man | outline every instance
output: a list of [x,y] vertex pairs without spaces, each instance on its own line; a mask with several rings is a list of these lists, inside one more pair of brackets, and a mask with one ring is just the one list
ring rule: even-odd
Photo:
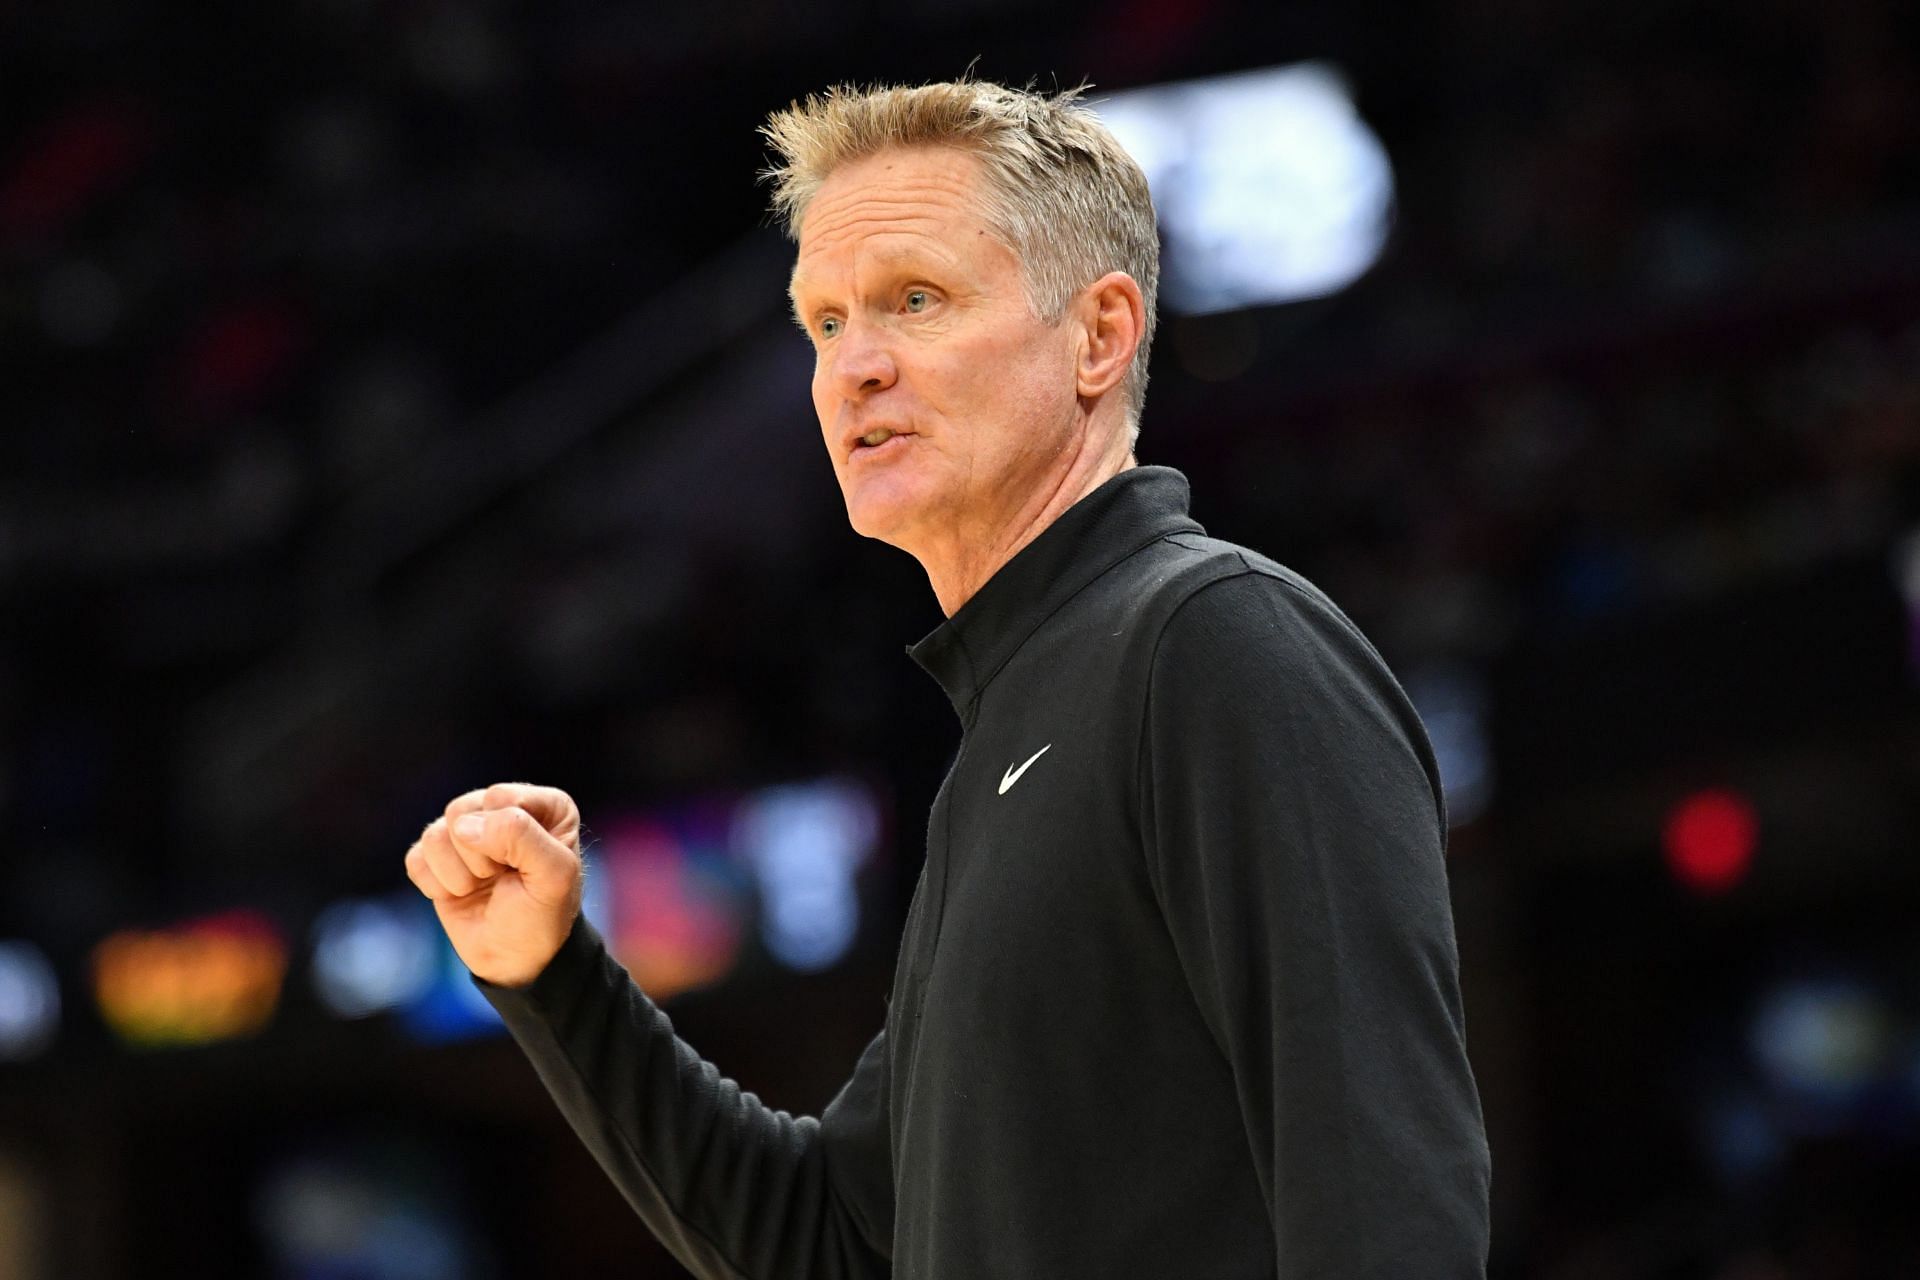
[[907,921],[885,1026],[819,1120],[768,1109],[684,1045],[580,916],[579,814],[561,791],[509,783],[457,798],[408,853],[407,870],[579,1134],[657,1235],[700,1277],[1140,1277],[1395,1280],[1482,1276],[1487,1242],[1488,1151],[1465,1045],[1443,859],[1445,816],[1435,763],[1417,716],[1372,646],[1315,587],[1258,554],[1208,537],[1188,516],[1185,477],[1133,458],[1158,273],[1153,211],[1142,172],[1071,93],[1051,97],[969,82],[815,97],[772,118],[777,204],[798,244],[791,299],[817,354],[813,400],[854,529],[910,551],[924,565],[947,620],[909,651],[952,698],[962,744],[930,814],[927,858]]

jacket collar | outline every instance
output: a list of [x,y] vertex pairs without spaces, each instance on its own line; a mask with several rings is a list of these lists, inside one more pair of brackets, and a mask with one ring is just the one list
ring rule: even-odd
[[1191,490],[1184,474],[1167,466],[1137,466],[1116,474],[1069,508],[1002,566],[958,611],[906,651],[943,687],[964,725],[970,723],[972,705],[991,680],[1040,625],[1095,579],[1151,542],[1175,532],[1205,533],[1188,515]]

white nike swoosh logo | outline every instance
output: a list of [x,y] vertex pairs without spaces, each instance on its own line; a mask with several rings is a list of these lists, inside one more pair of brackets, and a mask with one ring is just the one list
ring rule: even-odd
[[1016,768],[1010,767],[1004,776],[999,787],[999,794],[1003,795],[1014,785],[1033,763],[1051,747],[1050,742]]

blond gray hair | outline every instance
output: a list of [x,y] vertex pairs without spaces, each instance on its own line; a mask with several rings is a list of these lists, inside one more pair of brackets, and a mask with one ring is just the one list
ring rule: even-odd
[[772,209],[796,243],[806,208],[832,172],[844,164],[892,148],[946,146],[976,155],[982,163],[986,222],[1022,263],[1029,305],[1042,323],[1057,324],[1075,294],[1110,271],[1124,271],[1138,283],[1144,297],[1144,330],[1121,388],[1131,437],[1137,438],[1155,318],[1160,255],[1155,216],[1145,174],[1081,98],[1085,85],[1049,95],[965,78],[913,87],[835,87],[772,114],[762,129],[779,161],[761,175],[773,182]]

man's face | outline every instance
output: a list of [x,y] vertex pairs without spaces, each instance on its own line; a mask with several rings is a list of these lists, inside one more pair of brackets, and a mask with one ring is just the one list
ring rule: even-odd
[[[958,540],[990,537],[1014,520],[1067,456],[1077,405],[1073,325],[1043,325],[1029,309],[1020,262],[991,232],[978,205],[979,161],[950,147],[885,151],[834,170],[810,203],[801,227],[793,285],[794,307],[817,349],[812,397],[854,530],[921,555]],[[878,430],[896,433],[878,446],[856,441]]]

